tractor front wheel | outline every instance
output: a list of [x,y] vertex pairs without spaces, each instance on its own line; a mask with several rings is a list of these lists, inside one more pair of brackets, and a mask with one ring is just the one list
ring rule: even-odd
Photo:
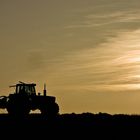
[[42,115],[45,116],[50,119],[56,117],[58,115],[59,111],[59,107],[57,103],[52,103],[54,104],[48,104],[46,107],[44,106],[41,108],[40,109]]
[[25,117],[29,114],[30,110],[30,106],[29,106],[28,102],[16,102],[18,103],[10,101],[9,100],[7,107],[8,114],[15,117]]

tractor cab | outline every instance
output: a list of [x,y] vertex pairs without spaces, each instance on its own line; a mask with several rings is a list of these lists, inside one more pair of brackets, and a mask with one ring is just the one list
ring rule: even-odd
[[29,84],[21,82],[20,83],[9,87],[15,87],[15,94],[23,94],[32,95],[36,95],[36,91],[35,88],[36,84],[33,83]]
[[25,93],[29,95],[36,95],[36,93],[35,88],[36,84],[17,84],[16,87],[16,94],[24,94]]

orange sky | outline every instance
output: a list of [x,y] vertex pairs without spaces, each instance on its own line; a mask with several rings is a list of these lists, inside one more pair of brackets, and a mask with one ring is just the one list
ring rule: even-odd
[[85,112],[90,112],[95,113],[99,112],[116,113],[127,113],[131,114],[136,113],[140,113],[140,9],[139,11],[140,4],[139,0],[117,0],[119,1],[113,0],[73,0],[69,1],[65,0],[23,0],[7,0],[3,1],[0,1],[0,55],[0,62],[1,66],[0,71],[0,91],[1,95],[7,95],[14,91],[8,86],[16,83],[20,80],[26,82],[33,82],[37,84],[37,92],[43,92],[43,83],[47,83],[48,94],[55,96],[60,107],[60,113],[69,113],[74,112],[78,113]]

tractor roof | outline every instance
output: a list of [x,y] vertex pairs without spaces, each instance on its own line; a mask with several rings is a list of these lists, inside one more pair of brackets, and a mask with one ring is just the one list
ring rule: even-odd
[[36,86],[36,84],[32,83],[30,84],[16,84],[15,86],[25,85],[30,86]]
[[19,83],[15,85],[10,86],[10,87],[14,87],[23,85],[30,86],[36,86],[36,84],[34,83],[26,83],[19,81]]

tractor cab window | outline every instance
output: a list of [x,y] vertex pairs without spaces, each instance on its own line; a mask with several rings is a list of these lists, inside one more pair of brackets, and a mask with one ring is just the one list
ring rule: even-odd
[[32,85],[28,86],[30,85],[24,86],[27,88],[25,88],[27,93],[30,95],[34,95],[35,93],[35,87]]
[[17,94],[21,93],[25,93],[29,95],[35,94],[35,87],[31,85],[27,85],[23,84],[24,85],[18,85],[16,89],[16,93],[19,93]]
[[17,94],[20,93],[20,89],[21,90],[19,85],[17,86],[16,87],[16,92]]
[[35,87],[33,86],[32,85],[31,90],[32,94],[36,94]]
[[24,93],[25,91],[25,86],[23,85],[17,85],[16,89],[16,93],[19,94],[20,93]]

